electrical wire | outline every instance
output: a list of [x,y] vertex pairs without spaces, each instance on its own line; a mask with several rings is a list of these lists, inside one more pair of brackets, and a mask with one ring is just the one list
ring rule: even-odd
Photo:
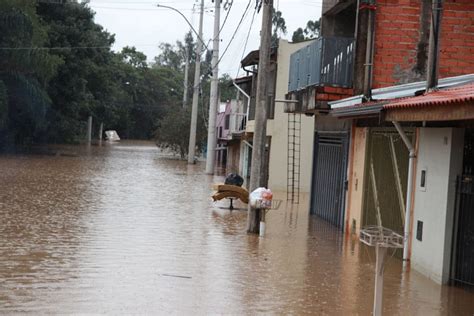
[[111,47],[109,46],[72,46],[68,47],[0,47],[0,50],[64,50],[83,49],[111,49]]
[[[220,63],[222,59],[225,55],[234,39],[236,34],[240,27],[244,19],[248,13],[249,12],[248,10],[252,2],[252,0],[249,0],[249,1],[241,18],[228,44],[221,55],[218,61],[217,62],[215,67],[217,67]],[[213,68],[211,68],[211,71],[213,71]]]
[[[246,51],[247,46],[251,30],[253,25],[257,10],[255,7],[254,12],[252,18],[247,34],[244,47],[243,50],[242,55],[240,59],[241,60],[242,60]],[[241,68],[239,63],[237,72],[236,77],[237,78],[239,74]]]

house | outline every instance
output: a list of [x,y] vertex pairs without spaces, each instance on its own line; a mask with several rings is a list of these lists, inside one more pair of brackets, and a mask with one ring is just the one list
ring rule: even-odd
[[[405,210],[408,175],[408,160],[409,152],[397,130],[391,122],[385,122],[379,115],[380,102],[366,102],[386,98],[401,97],[404,89],[410,90],[410,84],[426,79],[432,7],[432,1],[386,0],[357,1],[345,0],[324,0],[321,33],[322,37],[310,48],[302,49],[291,56],[289,92],[286,97],[290,101],[286,105],[286,112],[315,114],[315,130],[310,213],[320,216],[349,233],[357,233],[362,226],[379,223],[381,217],[384,226],[402,232],[405,226]],[[470,1],[445,0],[443,12],[439,72],[441,78],[474,73],[474,61],[473,48],[474,42],[473,21],[474,3]],[[414,144],[417,140],[416,128],[405,129],[405,134]],[[355,107],[353,112],[346,112],[344,107],[363,103],[365,107]],[[377,203],[382,214],[378,215]]]
[[[266,163],[268,167],[268,174],[263,175],[263,183],[274,191],[284,192],[288,190],[288,199],[298,202],[299,192],[309,192],[310,186],[310,175],[299,170],[309,168],[312,160],[312,152],[311,147],[313,140],[314,119],[305,116],[283,113],[284,103],[281,102],[287,93],[290,58],[291,54],[301,48],[310,45],[311,41],[299,43],[291,43],[285,40],[279,40],[278,47],[273,47],[271,55],[271,79],[267,83],[268,107],[266,157]],[[247,120],[244,133],[240,136],[240,158],[239,173],[248,181],[250,176],[252,145],[255,122],[255,106],[259,51],[252,51],[241,61],[242,69],[247,72],[246,76],[234,80],[245,100],[243,102]]]
[[[341,118],[346,117],[365,121],[377,116],[378,126],[382,126],[396,123],[405,125],[404,130],[412,129],[413,158],[412,167],[413,181],[405,182],[405,192],[411,191],[412,206],[408,213],[413,220],[408,230],[409,242],[408,249],[411,266],[438,283],[446,283],[450,281],[467,284],[474,284],[474,248],[470,241],[474,236],[473,191],[472,180],[473,168],[474,86],[474,74],[439,79],[438,91],[424,92],[426,81],[374,90],[373,94],[377,101],[348,105],[354,98],[333,103],[333,115]],[[364,163],[353,164],[351,183],[355,183],[356,173],[363,173],[357,178],[379,188],[375,192],[383,191],[383,184],[378,184],[371,173],[372,162],[365,157],[365,169],[370,169],[363,174]],[[385,178],[395,174],[396,164],[406,164],[411,161],[407,155],[404,159],[389,159],[385,166]],[[362,156],[369,144],[359,140],[354,143],[354,157]],[[384,211],[379,217],[380,222],[385,226],[394,215]],[[362,221],[367,212],[355,213],[348,209],[348,217]],[[355,196],[357,189],[354,185],[351,190]],[[369,199],[365,203],[374,202]]]
[[362,2],[358,16],[371,16],[375,21],[374,51],[367,44],[367,52],[373,53],[373,59],[366,59],[373,69],[367,68],[364,74],[357,67],[359,48],[356,48],[354,78],[359,76],[363,83],[371,82],[369,96],[365,86],[359,87],[354,83],[354,93],[363,93],[352,97],[329,102],[332,117],[351,124],[351,137],[349,151],[347,205],[345,210],[346,232],[358,233],[360,226],[379,224],[405,234],[408,242],[404,249],[403,259],[410,261],[412,267],[439,283],[446,283],[450,280],[472,285],[473,249],[469,242],[474,225],[466,209],[473,210],[470,204],[470,166],[472,111],[471,89],[474,78],[474,34],[473,30],[474,2],[448,0],[444,1],[441,24],[439,64],[439,92],[427,90],[426,78],[428,62],[428,43],[431,18],[431,1],[399,1]]
[[241,101],[236,98],[225,103],[221,103],[216,120],[216,131],[217,139],[216,158],[217,166],[221,166],[225,168],[227,173],[236,173],[241,174],[242,167],[241,154],[241,141],[246,125],[246,105]]

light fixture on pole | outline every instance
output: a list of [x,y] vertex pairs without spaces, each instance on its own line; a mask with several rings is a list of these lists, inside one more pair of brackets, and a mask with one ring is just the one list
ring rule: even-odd
[[205,45],[202,39],[203,20],[204,6],[204,0],[201,0],[200,11],[199,31],[197,33],[185,16],[178,10],[172,7],[164,5],[157,4],[157,6],[173,10],[182,16],[193,31],[197,36],[196,58],[195,65],[195,74],[193,86],[193,91],[192,108],[190,130],[190,134],[188,152],[188,163],[193,164],[195,163],[194,159],[195,155],[196,140],[197,118],[199,96],[200,80],[200,70],[202,46]]

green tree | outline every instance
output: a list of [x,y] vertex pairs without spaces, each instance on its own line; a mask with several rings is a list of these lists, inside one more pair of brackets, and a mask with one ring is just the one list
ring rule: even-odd
[[53,110],[50,114],[51,123],[48,135],[50,140],[57,142],[74,142],[80,140],[84,133],[84,122],[90,114],[97,120],[101,121],[105,118],[98,117],[97,112],[105,113],[114,101],[114,97],[120,87],[113,79],[114,53],[110,50],[115,37],[103,30],[101,26],[94,22],[94,14],[86,3],[66,2],[62,5],[42,3],[38,5],[38,13],[49,26],[48,37],[48,47],[62,47],[53,53],[65,61],[60,67],[58,73],[52,80],[48,90],[49,95],[53,102]]
[[272,34],[272,45],[276,46],[278,44],[278,40],[281,36],[281,34],[285,34],[287,33],[286,22],[282,15],[282,11],[276,11],[273,7],[272,18],[273,31]]
[[304,33],[303,29],[300,27],[293,33],[292,38],[292,42],[296,43],[304,41],[306,39]]
[[50,54],[48,50],[38,49],[34,47],[42,47],[46,41],[47,27],[36,14],[36,5],[33,1],[21,0],[1,0],[0,5],[0,46],[7,49],[0,50],[0,112],[0,146],[29,143],[42,138],[47,125],[46,114],[52,102],[45,91],[51,78],[56,74],[58,67],[62,62],[61,58]]
[[308,21],[305,28],[304,29],[300,27],[295,31],[294,32],[292,36],[292,41],[296,43],[311,39],[318,38],[320,33],[320,20],[312,20]]
[[320,33],[320,20],[309,20],[304,30],[304,34],[305,34],[307,38],[311,39],[316,38],[318,38]]

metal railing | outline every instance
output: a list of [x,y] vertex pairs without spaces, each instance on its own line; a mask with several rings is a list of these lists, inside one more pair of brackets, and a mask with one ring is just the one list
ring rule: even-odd
[[290,58],[290,68],[288,90],[290,92],[306,88],[306,87],[316,85],[329,85],[343,87],[352,87],[352,82],[353,66],[354,38],[332,37],[324,37],[316,40],[316,41],[292,54]]
[[245,131],[246,127],[247,115],[246,113],[231,113],[230,120],[230,129],[229,127],[230,134],[235,133],[239,133]]

